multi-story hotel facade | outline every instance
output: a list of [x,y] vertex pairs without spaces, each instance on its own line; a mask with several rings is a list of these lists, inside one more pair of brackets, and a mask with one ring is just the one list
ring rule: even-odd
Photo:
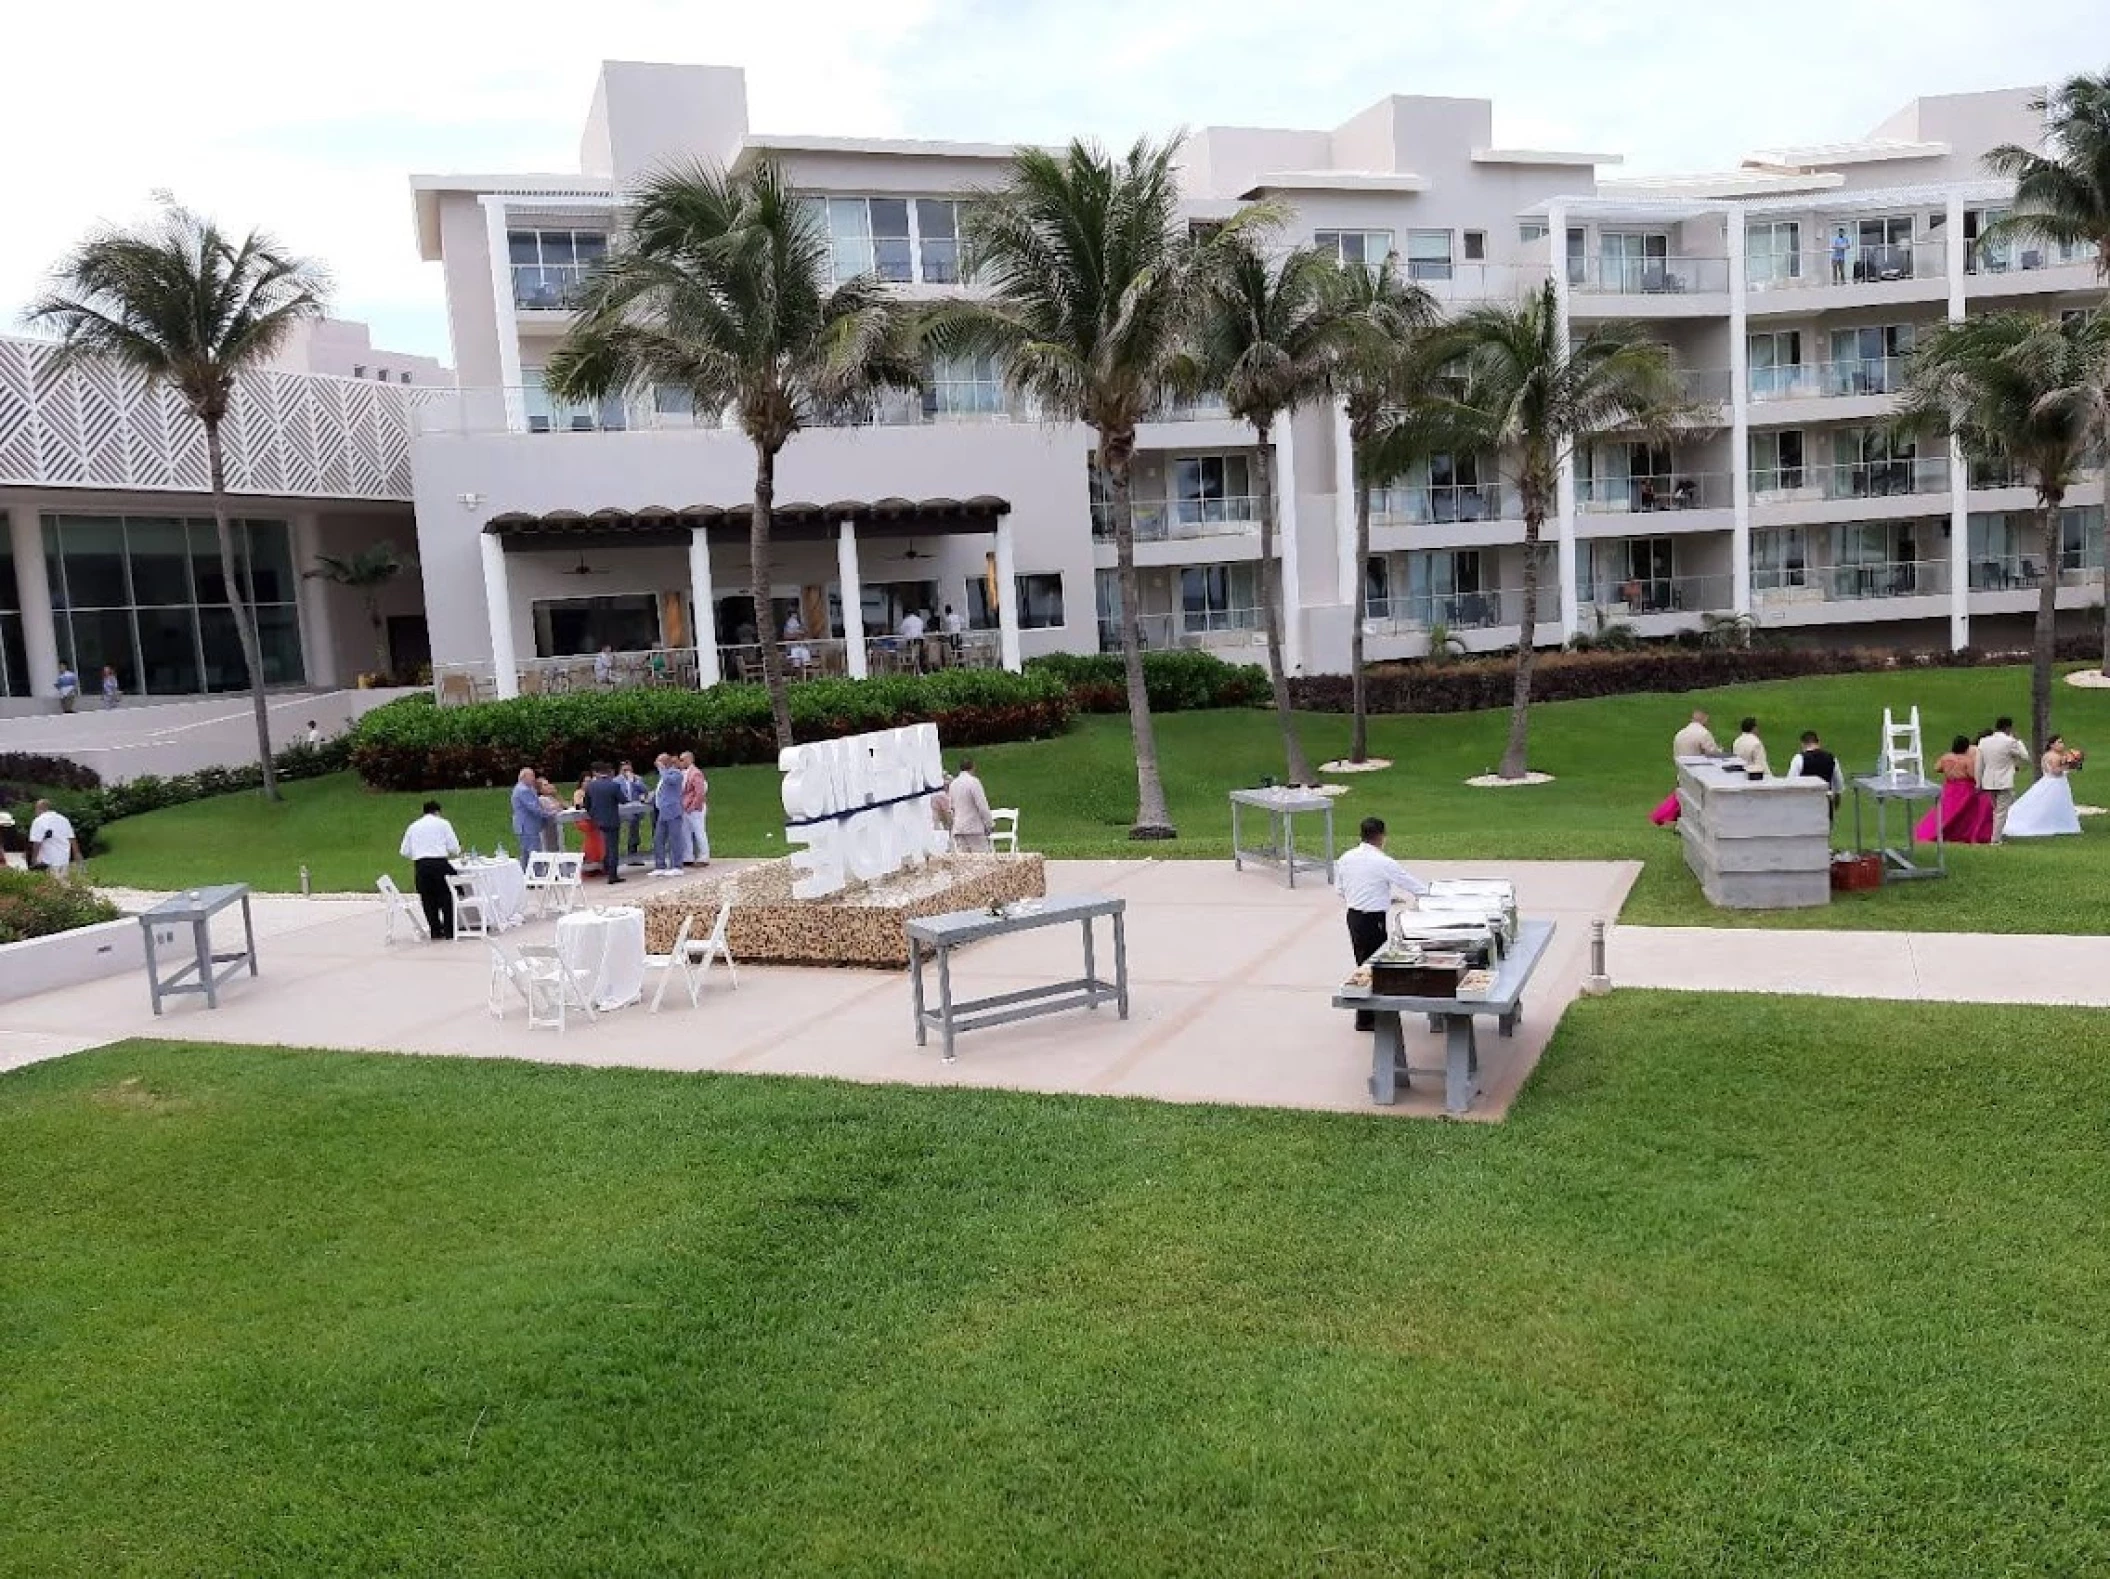
[[[1857,144],[1761,151],[1727,174],[1621,181],[1613,155],[1498,147],[1488,101],[1393,96],[1328,131],[1206,128],[1184,145],[1183,193],[1197,224],[1266,197],[1291,215],[1281,235],[1366,261],[1392,254],[1447,307],[1552,287],[1568,334],[1608,317],[1641,321],[1667,346],[1706,422],[1674,445],[1599,434],[1564,466],[1536,641],[1551,644],[1615,620],[1663,636],[1726,613],[1815,639],[1936,646],[2019,642],[2045,575],[2075,611],[2102,599],[2100,474],[2070,495],[2056,564],[2037,549],[2030,491],[1966,466],[1947,444],[1900,440],[1885,421],[1913,339],[1935,323],[1997,308],[2085,311],[2103,298],[2093,255],[1978,241],[2013,189],[1983,173],[1987,148],[2042,138],[2029,89],[1916,100]],[[960,290],[960,206],[1003,178],[1010,146],[752,133],[736,68],[612,63],[603,66],[574,172],[414,177],[417,245],[443,268],[458,390],[415,410],[414,502],[433,657],[460,695],[560,682],[605,641],[705,682],[748,669],[753,639],[745,518],[755,463],[745,438],[670,390],[568,408],[544,394],[539,371],[571,322],[572,292],[620,228],[622,194],[641,174],[669,162],[776,163],[823,207],[840,276],[875,270],[911,302]],[[1113,646],[1118,594],[1095,497],[1090,431],[1017,407],[986,362],[939,365],[920,396],[794,439],[780,459],[773,623],[798,614],[805,667],[858,674],[895,658],[889,638],[906,613],[958,611],[987,662]],[[1373,493],[1371,559],[1355,564],[1351,453],[1340,414],[1320,405],[1283,424],[1274,443],[1287,664],[1300,673],[1346,668],[1356,576],[1366,578],[1371,658],[1415,656],[1440,632],[1473,650],[1515,642],[1524,530],[1501,455],[1439,455]],[[1145,642],[1260,656],[1253,433],[1207,405],[1165,410],[1141,431],[1135,488]]]

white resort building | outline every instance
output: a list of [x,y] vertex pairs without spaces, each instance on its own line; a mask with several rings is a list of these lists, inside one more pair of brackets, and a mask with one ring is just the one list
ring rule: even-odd
[[[2100,474],[2071,494],[2056,564],[2034,547],[2030,491],[1963,465],[1946,444],[1900,444],[1884,420],[1914,336],[1941,320],[2006,306],[2068,312],[2102,301],[2093,255],[1978,241],[2012,190],[1982,170],[1987,148],[2042,138],[2030,88],[1916,100],[1856,144],[1762,150],[1723,174],[1621,180],[1616,155],[1498,147],[1487,100],[1389,97],[1330,130],[1202,129],[1183,150],[1185,197],[1197,223],[1268,196],[1294,214],[1286,233],[1367,261],[1392,253],[1445,304],[1512,298],[1552,282],[1566,323],[1640,319],[1660,337],[1714,422],[1673,447],[1606,433],[1566,467],[1546,548],[1541,644],[1617,620],[1655,637],[1731,612],[1808,639],[1924,646],[2019,645],[2044,576],[2076,612],[2102,599]],[[619,229],[625,188],[664,161],[775,162],[825,209],[840,274],[875,270],[911,301],[960,290],[960,204],[1004,177],[1009,145],[776,135],[749,130],[743,72],[727,67],[605,63],[572,171],[414,176],[415,243],[443,272],[457,388],[437,393],[393,379],[274,374],[247,395],[241,486],[258,517],[286,523],[268,624],[278,679],[332,680],[361,665],[354,607],[299,576],[308,555],[395,531],[411,494],[420,577],[390,610],[399,668],[427,638],[443,700],[591,682],[591,653],[612,644],[626,676],[696,684],[751,672],[755,653],[745,536],[754,460],[746,439],[673,391],[571,407],[546,396],[539,371],[569,325],[575,290]],[[912,611],[968,628],[944,659],[988,664],[1115,645],[1114,551],[1096,516],[1089,431],[1015,407],[991,365],[936,366],[925,390],[854,424],[799,435],[780,456],[773,624],[798,616],[797,672],[864,674],[906,659],[895,632]],[[159,405],[85,374],[38,388],[33,347],[0,342],[0,501],[8,506],[14,575],[0,569],[7,689],[41,694],[58,652],[87,672],[130,637],[148,689],[215,684],[224,641],[196,555],[197,473]],[[1514,643],[1524,528],[1499,455],[1442,455],[1373,492],[1372,557],[1355,565],[1350,452],[1338,413],[1319,407],[1283,425],[1275,442],[1287,663],[1298,673],[1345,669],[1356,576],[1366,579],[1371,659],[1421,654],[1435,626],[1473,650]],[[1165,410],[1142,430],[1135,474],[1145,642],[1260,658],[1252,432],[1205,405]],[[332,371],[412,363],[334,347]],[[158,575],[182,538],[187,604]],[[109,570],[121,535],[128,576]]]

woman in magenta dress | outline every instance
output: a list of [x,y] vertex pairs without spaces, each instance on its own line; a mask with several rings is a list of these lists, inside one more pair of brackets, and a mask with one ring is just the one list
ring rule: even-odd
[[1991,797],[1977,787],[1977,751],[1966,736],[1954,736],[1950,750],[1937,759],[1937,776],[1943,783],[1942,799],[1918,822],[1913,835],[1918,842],[1934,843],[1938,829],[1942,840],[1953,845],[1991,843],[1993,819]]

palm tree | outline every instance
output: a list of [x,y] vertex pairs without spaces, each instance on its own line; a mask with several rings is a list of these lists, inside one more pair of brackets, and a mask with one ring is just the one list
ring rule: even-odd
[[1690,414],[1664,346],[1648,340],[1639,325],[1611,321],[1594,324],[1566,346],[1554,285],[1550,283],[1517,304],[1486,304],[1469,310],[1435,337],[1431,351],[1455,389],[1439,388],[1426,397],[1418,426],[1453,435],[1451,442],[1514,457],[1514,477],[1525,525],[1525,550],[1510,734],[1498,773],[1504,779],[1522,779],[1528,770],[1528,726],[1539,597],[1539,546],[1546,516],[1556,502],[1560,470],[1579,440],[1624,427],[1660,436],[1674,430]]
[[1969,461],[2012,469],[2026,476],[2036,495],[2043,570],[2035,622],[2032,685],[2032,732],[2039,751],[2050,736],[2061,506],[2078,473],[2097,458],[2098,431],[2089,402],[2073,392],[2102,382],[2104,362],[2110,358],[2110,319],[2075,315],[2061,321],[2011,310],[1939,325],[1917,339],[1893,421],[1903,433],[1940,433],[1955,437]]
[[251,692],[264,796],[278,799],[264,677],[252,605],[238,568],[227,494],[222,428],[233,406],[239,377],[268,363],[296,321],[322,316],[331,285],[320,265],[286,252],[263,231],[237,241],[208,219],[165,199],[159,217],[137,228],[99,228],[55,267],[48,291],[30,304],[25,321],[58,332],[62,359],[114,362],[176,392],[203,429],[221,569]]
[[386,628],[380,609],[380,592],[407,569],[411,561],[390,541],[379,541],[348,556],[317,555],[315,567],[303,572],[305,577],[322,579],[355,592],[360,598],[373,632],[377,675],[386,676],[390,667]]
[[1206,238],[1193,238],[1179,210],[1175,140],[1155,145],[1144,138],[1118,158],[1080,139],[1061,152],[1021,148],[1002,187],[979,196],[967,215],[968,263],[984,295],[940,305],[926,320],[932,343],[940,348],[983,351],[1000,358],[1007,383],[1051,419],[1079,421],[1096,433],[1095,463],[1105,482],[1114,530],[1121,602],[1121,637],[1138,782],[1138,808],[1132,839],[1175,838],[1164,795],[1142,664],[1131,483],[1137,428],[1191,369],[1192,339],[1208,277],[1224,246],[1271,211],[1247,208]]
[[2000,244],[2010,239],[2031,239],[2078,247],[2094,246],[2098,273],[2110,280],[2110,73],[2075,75],[2047,97],[2031,101],[2030,109],[2046,118],[2045,152],[2006,143],[1987,152],[1984,163],[1991,171],[2016,182],[2015,208],[2011,214],[1987,228],[1980,241]]
[[1348,342],[1349,318],[1343,310],[1336,260],[1311,248],[1295,248],[1272,263],[1247,239],[1226,243],[1220,267],[1210,272],[1201,328],[1199,366],[1206,383],[1223,391],[1229,413],[1254,427],[1260,518],[1260,594],[1275,707],[1284,742],[1288,782],[1302,786],[1316,781],[1296,730],[1283,651],[1283,623],[1275,545],[1277,520],[1273,440],[1275,423],[1329,390],[1336,361]]
[[1427,289],[1402,277],[1396,255],[1387,255],[1381,267],[1343,266],[1336,277],[1337,304],[1346,332],[1333,369],[1334,387],[1345,405],[1353,458],[1355,528],[1353,611],[1350,654],[1353,720],[1349,761],[1359,763],[1369,760],[1364,628],[1367,618],[1367,566],[1370,556],[1370,489],[1386,479],[1373,475],[1374,446],[1390,412],[1397,419],[1420,393],[1427,360],[1419,354],[1422,340],[1439,313]]
[[788,691],[770,600],[776,459],[798,431],[855,416],[883,391],[915,388],[921,379],[906,342],[907,313],[874,273],[835,282],[830,239],[818,211],[767,161],[736,174],[700,165],[671,168],[648,177],[634,192],[626,232],[587,284],[577,322],[545,367],[545,384],[559,400],[597,400],[621,390],[669,387],[687,391],[701,411],[729,411],[754,448],[756,461],[749,549],[753,614],[779,748],[792,744]]

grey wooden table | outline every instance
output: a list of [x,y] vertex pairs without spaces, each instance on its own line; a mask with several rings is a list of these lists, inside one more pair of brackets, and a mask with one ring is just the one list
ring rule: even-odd
[[[140,914],[153,1013],[161,1015],[163,997],[202,993],[211,1009],[217,1007],[218,989],[246,964],[253,978],[258,972],[248,884],[228,884],[189,890],[170,897]],[[244,948],[239,952],[214,953],[211,944],[209,926],[212,915],[239,902],[244,927]],[[190,929],[193,957],[165,978],[159,973],[156,930],[172,931],[184,926]]]
[[[1114,1001],[1121,1019],[1129,1017],[1124,898],[1084,894],[1051,896],[1006,907],[1010,913],[998,917],[985,908],[910,920],[906,925],[917,1045],[927,1045],[929,1031],[935,1027],[941,1035],[944,1061],[953,1062],[955,1034],[1077,1008],[1096,1009],[1101,1002]],[[968,1000],[954,1000],[950,972],[951,949],[987,938],[1074,924],[1081,928],[1084,975],[1069,980]],[[1111,917],[1115,973],[1111,983],[1098,976],[1093,922],[1101,916]],[[937,960],[937,1006],[928,1005],[924,974],[926,956]]]
[[[1923,779],[1903,779],[1887,774],[1879,773],[1853,778],[1855,851],[1864,852],[1862,809],[1864,796],[1876,802],[1876,851],[1882,858],[1884,883],[1947,876],[1944,830],[1940,816],[1935,817],[1934,864],[1922,865],[1914,859],[1915,831],[1914,816],[1919,802],[1939,803],[1944,789],[1940,783]],[[1903,803],[1906,822],[1902,844],[1891,844],[1888,826],[1889,806],[1894,800]]]
[[[1279,866],[1285,871],[1288,886],[1294,890],[1298,871],[1323,871],[1327,882],[1332,883],[1334,842],[1333,797],[1311,790],[1276,787],[1230,791],[1234,868],[1241,871],[1246,860]],[[1299,813],[1322,812],[1325,823],[1322,856],[1299,856],[1295,850],[1294,819]],[[1246,847],[1242,842],[1241,808],[1259,809],[1268,815],[1270,843],[1267,847]]]
[[1427,1015],[1430,1029],[1445,1032],[1445,1108],[1453,1116],[1467,1113],[1478,1090],[1478,1063],[1475,1020],[1483,1016],[1495,1017],[1499,1035],[1510,1036],[1521,1017],[1521,999],[1529,979],[1550,944],[1556,925],[1546,921],[1523,921],[1509,953],[1501,960],[1487,994],[1477,998],[1382,996],[1365,989],[1347,987],[1334,994],[1335,1008],[1374,1014],[1373,1072],[1368,1086],[1377,1105],[1394,1105],[1398,1088],[1410,1083],[1401,1015]]

